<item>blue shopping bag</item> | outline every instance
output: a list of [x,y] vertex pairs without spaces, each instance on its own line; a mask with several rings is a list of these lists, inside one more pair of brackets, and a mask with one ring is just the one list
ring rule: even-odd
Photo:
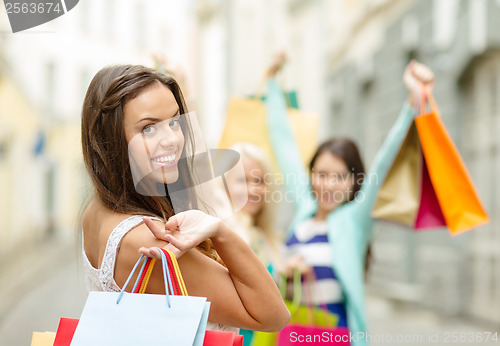
[[[205,297],[183,296],[172,295],[173,290],[166,257],[161,250],[162,258],[163,273],[166,290],[166,295],[128,293],[124,291],[140,263],[144,259],[138,278],[140,278],[147,259],[143,255],[137,262],[123,287],[121,292],[90,292],[71,343],[72,346],[86,346],[131,345],[137,346],[146,345],[202,346],[208,317],[210,304]],[[138,285],[138,279],[134,285]]]

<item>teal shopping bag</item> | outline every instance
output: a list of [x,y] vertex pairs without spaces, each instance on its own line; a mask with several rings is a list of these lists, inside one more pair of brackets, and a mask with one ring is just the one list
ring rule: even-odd
[[[137,268],[144,257],[144,261],[138,276],[140,278],[147,259],[142,255],[139,259],[123,287],[122,292],[90,292],[71,343],[72,346],[135,345],[133,346],[151,345],[202,346],[204,337],[210,304],[205,297],[183,296],[176,296],[172,295],[173,290],[166,257],[162,251],[162,265],[166,291],[166,295],[128,293],[124,291]],[[137,279],[135,286],[139,283]]]

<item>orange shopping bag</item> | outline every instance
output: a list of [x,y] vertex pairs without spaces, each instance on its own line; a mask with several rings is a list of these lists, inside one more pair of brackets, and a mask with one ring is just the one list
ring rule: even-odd
[[427,165],[429,175],[447,225],[452,235],[456,235],[488,222],[489,218],[482,205],[467,169],[458,151],[440,118],[439,112],[431,91],[426,91],[431,109],[431,113],[422,114],[415,119],[422,149]]

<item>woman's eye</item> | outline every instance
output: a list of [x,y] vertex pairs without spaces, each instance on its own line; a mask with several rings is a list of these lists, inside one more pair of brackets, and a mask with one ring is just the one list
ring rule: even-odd
[[176,119],[172,121],[169,124],[169,126],[172,128],[178,128],[180,126],[180,122],[179,119]]
[[147,125],[149,126],[144,127],[142,131],[145,134],[152,134],[156,132],[157,130],[157,129],[156,125]]

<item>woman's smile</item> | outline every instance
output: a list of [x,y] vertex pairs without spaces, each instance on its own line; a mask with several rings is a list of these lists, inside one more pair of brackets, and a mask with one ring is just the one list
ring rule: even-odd
[[172,153],[165,153],[157,156],[151,159],[157,166],[162,167],[172,167],[176,166],[178,161],[177,156],[177,151],[176,151]]

